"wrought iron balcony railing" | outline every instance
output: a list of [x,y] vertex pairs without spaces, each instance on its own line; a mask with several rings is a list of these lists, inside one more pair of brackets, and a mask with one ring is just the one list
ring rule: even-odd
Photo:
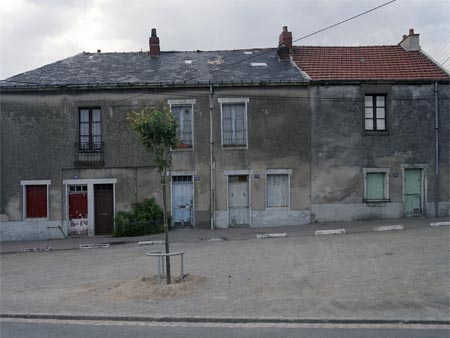
[[104,142],[80,142],[82,143],[75,142],[75,167],[99,167],[104,166]]

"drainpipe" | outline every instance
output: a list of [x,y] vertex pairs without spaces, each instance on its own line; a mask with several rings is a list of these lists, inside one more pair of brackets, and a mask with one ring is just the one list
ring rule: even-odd
[[439,200],[439,122],[438,99],[438,84],[439,83],[435,82],[434,87],[435,109],[435,217],[439,217],[439,204],[438,206]]
[[209,144],[210,150],[210,208],[211,212],[210,219],[210,226],[213,231],[215,227],[215,191],[214,160],[214,153],[213,130],[213,86],[210,82],[209,91],[209,118],[210,124],[209,128],[210,134]]

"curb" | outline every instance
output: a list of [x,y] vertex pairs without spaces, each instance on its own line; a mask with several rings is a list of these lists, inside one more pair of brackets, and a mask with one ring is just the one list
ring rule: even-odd
[[70,315],[42,314],[26,314],[14,313],[16,314],[1,313],[0,318],[33,319],[73,320],[109,321],[161,322],[179,322],[202,323],[287,323],[310,324],[396,324],[411,325],[415,324],[424,325],[450,325],[450,320],[426,320],[404,319],[339,319],[300,318],[270,318],[230,317],[221,318],[217,317],[154,317],[132,316],[113,316],[91,315]]

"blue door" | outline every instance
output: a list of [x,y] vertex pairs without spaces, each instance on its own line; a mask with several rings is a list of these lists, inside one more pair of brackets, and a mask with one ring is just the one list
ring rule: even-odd
[[172,181],[172,227],[192,227],[193,203],[193,189],[192,176],[173,176]]

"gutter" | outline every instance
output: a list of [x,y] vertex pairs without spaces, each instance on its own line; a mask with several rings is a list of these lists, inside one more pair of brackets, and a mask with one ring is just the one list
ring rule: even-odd
[[210,124],[209,128],[210,134],[209,140],[210,156],[210,213],[211,211],[210,220],[210,224],[211,230],[215,230],[215,178],[214,171],[215,167],[214,156],[214,151],[213,118],[213,86],[214,85],[210,84],[209,91],[209,114]]
[[434,94],[435,108],[434,106],[435,114],[435,198],[434,196],[435,204],[435,217],[439,217],[439,122],[438,89],[438,84],[439,83],[435,82],[434,87]]

